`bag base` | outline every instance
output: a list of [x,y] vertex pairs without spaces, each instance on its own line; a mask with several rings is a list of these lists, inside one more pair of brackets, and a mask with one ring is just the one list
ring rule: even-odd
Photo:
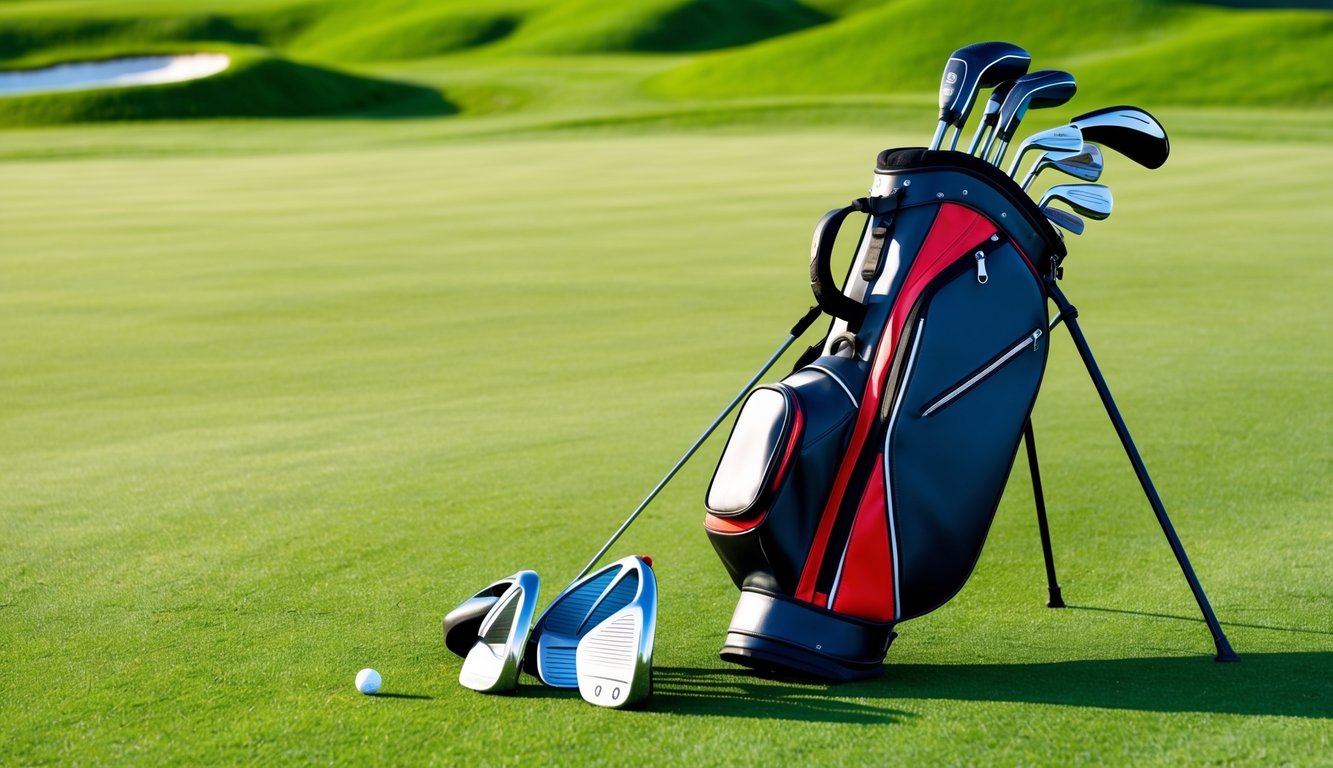
[[848,682],[878,676],[882,671],[882,662],[895,635],[891,624],[867,622],[804,603],[765,589],[747,584],[743,589],[720,655],[723,660],[765,672],[837,682]]

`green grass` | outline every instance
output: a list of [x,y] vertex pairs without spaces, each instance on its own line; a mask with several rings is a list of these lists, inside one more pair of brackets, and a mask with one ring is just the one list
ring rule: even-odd
[[[13,67],[134,51],[231,50],[241,62],[224,77],[176,86],[0,100],[0,432],[0,723],[0,763],[11,764],[776,764],[1314,765],[1333,753],[1333,471],[1328,240],[1327,180],[1333,172],[1329,13],[1158,2],[1030,6],[964,2],[948,18],[920,0],[656,0],[615,6],[578,0],[130,0],[0,1],[0,60]],[[1072,240],[1065,287],[1242,664],[1213,665],[1208,635],[1071,346],[1058,332],[1035,419],[1067,611],[1049,611],[1024,462],[1020,461],[973,579],[948,606],[902,626],[881,679],[841,686],[767,680],[722,664],[716,655],[737,596],[701,531],[702,496],[723,438],[712,440],[614,550],[654,554],[662,593],[653,702],[644,713],[605,712],[528,680],[514,697],[486,697],[462,689],[438,634],[440,616],[492,580],[526,567],[539,571],[548,603],[773,348],[810,300],[805,273],[809,233],[819,214],[863,192],[880,148],[921,144],[934,127],[937,62],[965,41],[1011,37],[1033,48],[1040,66],[1070,66],[1084,89],[1068,107],[1032,113],[1024,129],[1042,128],[1114,99],[1144,104],[1169,127],[1174,153],[1165,168],[1149,173],[1107,152],[1116,216]],[[361,697],[351,685],[360,667],[380,669],[389,696]]]
[[[214,762],[595,763],[928,763],[1314,764],[1328,755],[1333,650],[1328,387],[1329,263],[1319,246],[1333,234],[1316,189],[1333,164],[1323,143],[1263,144],[1178,136],[1172,162],[1154,174],[1111,161],[1118,213],[1072,244],[1066,287],[1243,664],[1213,665],[1206,632],[1068,343],[1058,338],[1036,419],[1068,612],[1044,609],[1040,559],[1021,462],[974,578],[946,608],[903,626],[882,679],[838,687],[763,680],[722,665],[716,655],[735,597],[700,528],[702,493],[720,442],[712,442],[616,549],[656,555],[663,593],[654,704],[644,713],[606,712],[528,682],[515,697],[482,697],[456,685],[458,663],[439,644],[438,617],[487,582],[525,566],[543,574],[548,602],[778,340],[808,299],[802,263],[810,226],[821,212],[863,188],[875,150],[918,141],[921,131],[805,130],[581,132],[440,141],[425,123],[315,122],[16,131],[15,140],[82,147],[82,154],[14,154],[4,161],[0,390],[3,619],[7,670],[0,686],[7,762]],[[376,666],[397,698],[362,698],[350,684],[359,667]]]
[[[944,53],[981,37],[1017,40],[1033,52],[1039,67],[1064,67],[1077,71],[1083,103],[1135,100],[1156,105],[1314,107],[1333,106],[1333,70],[1320,64],[1333,58],[1333,13],[1326,9],[1266,7],[1240,9],[1165,0],[1093,0],[1052,8],[1049,3],[958,0],[943,14],[933,0],[870,2],[842,0],[650,0],[608,5],[600,0],[214,0],[183,7],[179,0],[138,0],[110,5],[82,0],[25,0],[0,4],[0,61],[9,69],[162,50],[189,51],[241,46],[281,62],[290,85],[271,87],[256,106],[228,95],[235,91],[264,90],[269,77],[256,84],[179,85],[149,89],[150,95],[65,93],[0,101],[0,126],[104,120],[342,114],[416,116],[458,112],[465,118],[502,112],[539,117],[550,94],[515,87],[538,61],[548,71],[578,70],[584,57],[623,59],[614,95],[664,111],[696,111],[699,100],[724,104],[728,99],[930,98],[937,84],[937,63]],[[427,68],[437,73],[430,81],[381,82],[388,72]],[[581,107],[616,103],[604,98],[580,101]],[[273,92],[302,98],[272,99]]]

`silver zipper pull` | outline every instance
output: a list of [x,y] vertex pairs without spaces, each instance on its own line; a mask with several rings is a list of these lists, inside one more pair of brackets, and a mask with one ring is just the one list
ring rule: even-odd
[[1032,337],[1032,345],[1033,351],[1038,351],[1039,347],[1039,340],[1043,333],[1042,329],[1038,329],[1033,332]]
[[978,283],[983,284],[988,281],[988,277],[986,269],[985,260],[986,255],[984,251],[978,249],[975,254],[977,269],[977,279]]

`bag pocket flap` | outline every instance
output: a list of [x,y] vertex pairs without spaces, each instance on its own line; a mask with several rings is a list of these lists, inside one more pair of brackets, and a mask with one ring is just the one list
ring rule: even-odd
[[777,388],[760,388],[751,393],[738,416],[709,487],[706,499],[706,509],[712,514],[723,517],[743,515],[760,504],[767,490],[776,485],[775,476],[780,470],[791,443],[797,437],[794,427],[799,417],[788,394]]

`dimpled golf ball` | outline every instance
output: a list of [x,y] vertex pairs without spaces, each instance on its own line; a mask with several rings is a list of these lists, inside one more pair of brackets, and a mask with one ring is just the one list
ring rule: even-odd
[[355,682],[357,690],[366,695],[372,695],[378,692],[381,686],[382,681],[381,676],[375,669],[367,668],[362,670],[357,674]]

